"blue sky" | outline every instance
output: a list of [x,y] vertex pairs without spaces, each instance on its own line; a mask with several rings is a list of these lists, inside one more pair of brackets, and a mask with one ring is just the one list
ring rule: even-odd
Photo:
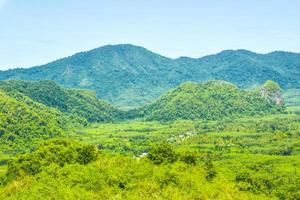
[[28,67],[46,63],[55,59],[67,56],[77,52],[91,49],[108,44],[129,43],[142,46],[166,56],[175,58],[181,56],[199,57],[218,52],[225,49],[246,49],[263,53],[278,50],[300,52],[300,0],[291,0],[287,1],[281,0],[218,0],[214,1],[210,0],[110,0],[6,0],[0,0],[0,69],[6,69],[16,67]]

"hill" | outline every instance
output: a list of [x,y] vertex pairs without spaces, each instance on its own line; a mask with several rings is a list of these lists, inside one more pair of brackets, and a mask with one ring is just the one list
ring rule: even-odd
[[83,118],[88,122],[106,122],[115,120],[119,116],[120,112],[111,106],[107,103],[96,98],[94,92],[90,91],[74,89],[66,89],[60,86],[53,81],[44,80],[40,81],[27,81],[11,80],[9,81],[4,81],[0,82],[0,88],[1,88],[7,91],[16,91],[28,97],[34,101],[41,103],[49,107],[55,108],[68,115],[76,115],[81,118]]
[[259,93],[241,90],[234,85],[230,83],[222,81],[209,81],[202,84],[198,84],[191,82],[187,82],[182,84],[174,90],[172,90],[153,103],[143,107],[140,112],[142,117],[144,117],[148,120],[154,120],[165,121],[181,119],[201,119],[216,120],[228,117],[234,117],[246,115],[247,116],[259,115],[273,113],[283,111],[283,106],[275,104],[260,96]]
[[0,150],[7,152],[17,152],[24,149],[31,148],[36,141],[62,135],[67,128],[71,125],[74,125],[78,119],[68,116],[56,109],[48,107],[42,104],[36,102],[25,96],[20,93],[9,91],[11,92],[6,92],[0,89],[0,139],[1,145]]
[[299,75],[300,77],[300,54],[284,52],[275,52],[267,54],[259,54],[244,50],[228,50],[217,54],[196,59],[195,58],[181,57],[177,59],[172,59],[159,55],[141,47],[130,45],[109,45],[89,51],[78,53],[72,56],[57,60],[45,65],[24,69],[16,69],[4,71],[0,71],[0,80],[12,79],[33,80],[41,80],[46,79],[53,80],[66,87],[88,89],[96,91],[98,97],[125,109],[142,105],[148,103],[157,98],[170,89],[175,87],[186,81],[200,82],[217,79],[231,82],[242,88],[246,88],[260,85],[269,79],[276,81],[285,89],[290,88],[300,88]]

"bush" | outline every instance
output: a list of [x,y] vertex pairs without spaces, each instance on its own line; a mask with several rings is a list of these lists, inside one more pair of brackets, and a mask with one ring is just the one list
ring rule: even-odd
[[191,165],[196,165],[197,161],[197,157],[196,153],[187,151],[180,155],[180,161],[184,162]]
[[161,143],[163,144],[159,144],[152,147],[148,154],[148,158],[155,164],[170,163],[177,161],[178,157],[177,153],[176,153],[171,145],[167,143]]
[[7,176],[9,179],[14,178],[21,176],[25,174],[33,175],[42,172],[43,168],[48,166],[54,164],[58,165],[62,167],[67,164],[72,164],[77,163],[85,165],[86,164],[97,159],[98,153],[97,149],[91,145],[85,145],[75,142],[63,140],[56,139],[45,142],[38,147],[38,149],[32,152],[19,155],[16,159],[9,161],[8,166]]

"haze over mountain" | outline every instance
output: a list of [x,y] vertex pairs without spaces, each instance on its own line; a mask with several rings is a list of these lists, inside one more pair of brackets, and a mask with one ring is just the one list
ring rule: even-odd
[[217,79],[224,80],[233,83],[242,88],[247,88],[260,85],[269,79],[277,82],[281,85],[283,89],[292,88],[300,88],[300,54],[279,51],[266,54],[259,54],[245,50],[229,50],[223,51],[217,54],[198,58],[181,57],[177,59],[171,59],[152,52],[142,47],[126,44],[120,45],[111,45],[105,46],[58,60],[45,65],[24,69],[15,69],[4,71],[0,71],[0,80],[12,79],[33,80],[41,80],[46,79],[53,80],[66,87],[73,88],[81,88],[94,90],[99,98],[107,100],[117,106],[125,108],[139,106],[152,101],[168,90],[181,84],[186,81],[200,82]]

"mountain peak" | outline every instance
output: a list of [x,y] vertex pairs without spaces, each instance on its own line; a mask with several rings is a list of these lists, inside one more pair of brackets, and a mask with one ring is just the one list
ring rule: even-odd
[[247,50],[243,49],[238,49],[234,50],[226,50],[222,51],[216,55],[248,55],[252,56],[253,55],[257,55],[257,53]]
[[279,54],[275,56],[271,56],[268,54],[259,54],[243,49],[223,51],[215,55],[208,56],[197,59],[186,57],[181,57],[177,59],[171,59],[157,54],[142,47],[129,44],[118,44],[116,45],[108,45],[94,49],[90,51],[82,52],[44,65],[26,69],[21,69],[9,70],[0,72],[0,80],[14,79],[31,80],[39,80],[46,79],[53,80],[66,87],[87,89],[96,91],[98,97],[108,101],[113,104],[122,107],[137,107],[149,102],[160,96],[168,90],[177,86],[186,81],[201,82],[209,80],[225,80],[245,89],[254,85],[261,85],[265,80],[269,79],[276,80],[284,89],[289,88],[299,88],[300,64],[300,54]]

